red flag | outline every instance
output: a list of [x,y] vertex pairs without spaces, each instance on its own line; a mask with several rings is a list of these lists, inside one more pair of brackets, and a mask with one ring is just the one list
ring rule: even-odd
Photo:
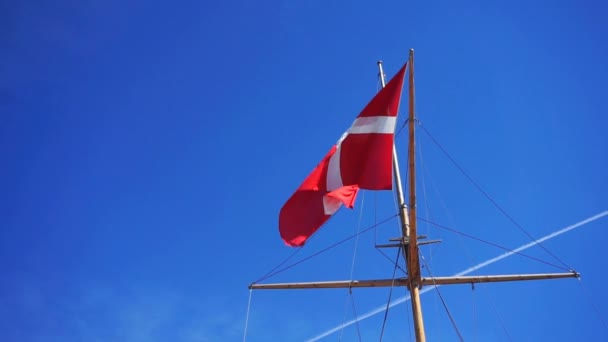
[[393,78],[367,105],[349,128],[283,206],[279,216],[279,230],[282,238],[288,246],[302,246],[311,235],[315,232],[343,205],[353,208],[358,189],[381,190],[392,190],[392,156],[395,126],[406,67],[406,63]]

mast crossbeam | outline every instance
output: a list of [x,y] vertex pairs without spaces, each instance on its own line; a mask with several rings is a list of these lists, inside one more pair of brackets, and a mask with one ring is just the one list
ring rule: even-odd
[[[377,248],[382,248],[399,247],[404,248],[402,247],[407,247],[408,243],[407,241],[404,243],[382,244],[374,246]],[[419,247],[421,245],[425,245],[439,243],[443,241],[441,240],[429,240],[427,241],[419,241],[418,243]]]
[[[552,273],[530,274],[498,275],[472,276],[431,277],[422,277],[421,282],[422,286],[441,285],[466,284],[498,282],[503,282],[550,279],[575,278],[581,277],[577,272],[569,272],[567,273]],[[271,289],[310,289],[333,288],[362,288],[379,287],[408,286],[409,282],[409,278],[397,278],[396,279],[354,280],[311,282],[281,283],[267,284],[252,284],[248,288],[254,290]]]

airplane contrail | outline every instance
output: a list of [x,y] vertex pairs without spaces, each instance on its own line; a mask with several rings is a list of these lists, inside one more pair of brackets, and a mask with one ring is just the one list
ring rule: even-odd
[[[454,275],[455,276],[461,276],[466,275],[486,266],[490,265],[536,245],[537,244],[553,238],[580,227],[608,215],[608,210],[607,210],[600,213],[547,235],[535,241],[528,243],[508,252],[506,252],[498,256],[478,264]],[[365,313],[354,319],[339,325],[320,334],[308,340],[307,342],[312,342],[317,341],[355,323],[373,316],[386,310],[386,305],[382,305]],[[407,295],[394,300],[389,304],[389,308],[408,301],[411,297]],[[435,287],[431,286],[425,288],[420,291],[420,294],[426,293]]]

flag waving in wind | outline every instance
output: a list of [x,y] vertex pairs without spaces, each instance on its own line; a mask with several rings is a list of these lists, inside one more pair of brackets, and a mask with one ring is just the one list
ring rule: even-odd
[[379,190],[392,190],[392,157],[395,127],[405,72],[407,64],[405,64],[386,86],[368,103],[349,128],[283,206],[279,216],[279,230],[282,238],[288,246],[302,246],[311,235],[315,232],[343,205],[353,208],[358,189]]

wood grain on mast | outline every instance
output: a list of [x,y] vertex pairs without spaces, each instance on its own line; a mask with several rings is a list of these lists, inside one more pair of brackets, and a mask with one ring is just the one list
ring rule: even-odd
[[[408,274],[408,282],[407,286],[411,294],[411,302],[414,321],[414,329],[417,342],[426,342],[420,297],[421,275],[417,240],[416,221],[415,170],[415,105],[414,98],[415,94],[414,87],[414,50],[410,49],[408,64],[409,74],[409,126],[408,170],[409,172],[409,214],[407,205],[405,203],[401,180],[397,154],[395,146],[393,146],[393,167],[403,237],[403,244],[402,246]],[[384,89],[385,81],[381,60],[378,64],[382,86]]]

